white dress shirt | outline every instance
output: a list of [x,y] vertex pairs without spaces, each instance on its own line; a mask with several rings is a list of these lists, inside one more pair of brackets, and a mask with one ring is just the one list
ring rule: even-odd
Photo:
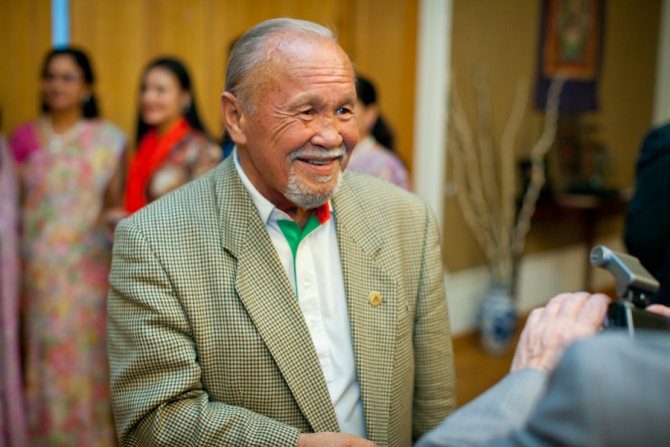
[[333,212],[330,201],[324,205],[330,213],[320,214],[320,225],[301,239],[294,259],[290,245],[277,222],[281,220],[293,221],[286,213],[278,209],[257,190],[241,168],[236,149],[233,153],[235,167],[264,224],[295,293],[311,336],[326,382],[341,432],[365,438],[366,434],[364,416],[356,370],[339,250]]

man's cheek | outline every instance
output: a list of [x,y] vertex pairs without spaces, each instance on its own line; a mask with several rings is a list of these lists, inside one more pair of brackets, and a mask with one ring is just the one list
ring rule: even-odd
[[359,141],[359,135],[357,127],[354,124],[353,129],[348,129],[348,131],[342,133],[343,138],[345,147],[347,148],[347,152],[350,153]]

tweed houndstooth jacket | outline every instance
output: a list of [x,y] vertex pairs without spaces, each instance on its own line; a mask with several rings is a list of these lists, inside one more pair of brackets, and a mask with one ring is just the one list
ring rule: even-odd
[[[216,169],[155,202],[121,222],[116,232],[108,307],[108,327],[112,401],[120,442],[122,446],[166,445],[295,446],[300,432],[339,431],[336,416],[310,335],[293,291],[266,230],[229,157]],[[422,200],[379,179],[345,172],[342,186],[332,198],[360,390],[368,438],[383,446],[408,446],[455,409],[455,389],[452,354],[438,232],[433,214]],[[373,307],[367,297],[374,291],[381,293],[382,303]]]

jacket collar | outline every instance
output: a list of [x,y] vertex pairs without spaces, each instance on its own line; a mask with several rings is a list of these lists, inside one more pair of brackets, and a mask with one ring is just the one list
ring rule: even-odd
[[283,376],[305,418],[314,432],[340,431],[334,409],[313,343],[296,297],[257,209],[243,185],[230,156],[215,177],[215,187],[219,212],[219,221],[222,227],[221,238],[222,247],[237,259],[237,274],[235,287],[240,299]]

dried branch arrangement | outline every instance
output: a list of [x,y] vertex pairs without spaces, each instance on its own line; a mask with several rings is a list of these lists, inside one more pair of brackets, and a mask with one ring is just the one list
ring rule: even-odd
[[559,75],[553,79],[549,89],[542,134],[530,152],[531,166],[531,176],[528,187],[523,197],[518,215],[516,214],[515,167],[514,144],[523,120],[529,87],[527,82],[521,80],[517,82],[511,113],[503,132],[497,155],[491,129],[491,115],[490,96],[485,72],[479,69],[474,75],[478,114],[478,124],[476,140],[458,93],[453,72],[450,99],[450,121],[452,128],[450,135],[449,153],[453,166],[453,180],[457,188],[457,199],[465,220],[485,254],[493,281],[499,284],[510,286],[514,278],[515,262],[522,256],[535,205],[545,181],[545,169],[544,156],[551,147],[555,139],[559,100],[566,77]]

